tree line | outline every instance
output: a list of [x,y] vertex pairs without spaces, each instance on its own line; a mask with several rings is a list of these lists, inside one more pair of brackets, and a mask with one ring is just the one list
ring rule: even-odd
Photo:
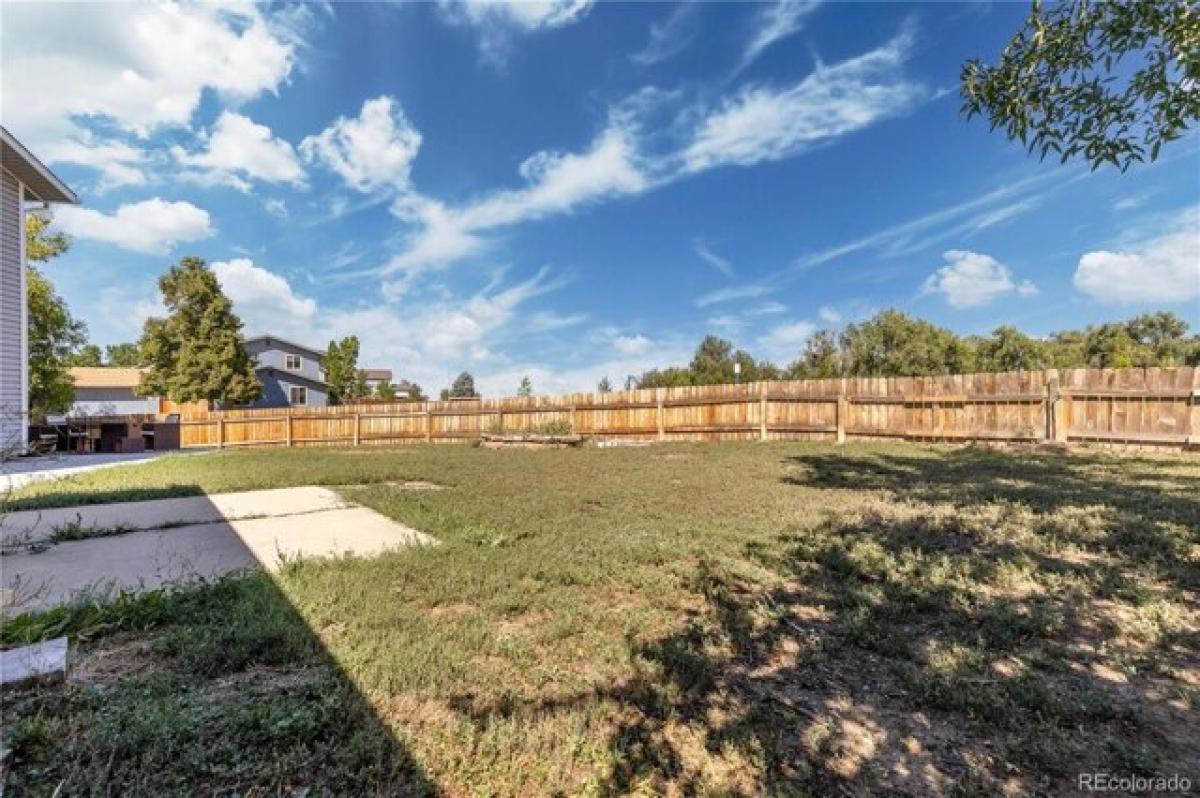
[[[628,387],[651,388],[786,379],[808,379],[869,376],[925,376],[962,373],[1033,370],[1080,367],[1131,367],[1200,365],[1200,335],[1188,336],[1188,323],[1171,312],[1146,313],[1130,319],[1057,332],[1043,338],[1031,336],[1007,324],[986,335],[960,336],[952,331],[891,308],[841,330],[823,329],[811,336],[795,360],[785,367],[755,357],[726,340],[710,334],[701,341],[689,365],[650,370],[629,381]],[[612,390],[607,376],[598,387],[598,391]]]

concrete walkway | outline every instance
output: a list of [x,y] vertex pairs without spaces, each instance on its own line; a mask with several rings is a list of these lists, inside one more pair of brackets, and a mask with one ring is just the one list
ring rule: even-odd
[[113,530],[134,531],[262,517],[287,516],[354,506],[334,491],[321,487],[297,487],[98,505],[13,512],[0,518],[0,545],[4,547],[47,540],[63,527],[74,526],[88,530]]
[[[3,590],[3,615],[9,616],[32,610],[42,610],[80,600],[104,600],[120,590],[136,592],[191,583],[250,568],[275,569],[288,559],[344,555],[370,556],[403,546],[435,544],[436,540],[364,507],[354,506],[325,488],[295,488],[180,499],[73,508],[63,511],[103,529],[107,520],[118,519],[144,531],[54,544],[41,551],[27,548],[0,556],[0,580]],[[208,522],[160,528],[165,524],[208,518]],[[224,517],[223,509],[242,517]]]

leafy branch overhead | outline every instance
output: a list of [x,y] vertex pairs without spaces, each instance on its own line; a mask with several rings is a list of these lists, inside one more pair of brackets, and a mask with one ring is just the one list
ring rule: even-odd
[[964,64],[961,74],[962,110],[967,117],[982,116],[1043,159],[1052,152],[1063,161],[1082,156],[1094,169],[1107,162],[1124,171],[1133,163],[1157,160],[1163,144],[1180,138],[1200,117],[1200,8],[1190,2],[1146,0],[1127,2],[1099,2],[1072,0],[1045,7],[1036,1],[1023,28],[1013,37],[997,64],[991,67],[975,59]]

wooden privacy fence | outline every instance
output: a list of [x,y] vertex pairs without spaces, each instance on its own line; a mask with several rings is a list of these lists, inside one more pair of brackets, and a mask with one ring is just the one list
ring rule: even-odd
[[316,408],[250,409],[187,413],[181,422],[183,447],[356,445],[471,441],[488,432],[535,432],[547,425],[568,422],[573,432],[587,437],[638,440],[696,440],[903,439],[927,441],[1094,442],[1123,445],[1183,448],[1200,443],[1200,368],[1184,367],[1135,369],[1079,369],[901,378],[848,378],[686,387],[520,398],[408,402]]

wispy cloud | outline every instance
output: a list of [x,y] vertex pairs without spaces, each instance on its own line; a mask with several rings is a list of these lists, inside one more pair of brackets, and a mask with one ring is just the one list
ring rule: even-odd
[[682,3],[676,7],[666,19],[651,25],[647,44],[643,49],[630,55],[630,60],[636,64],[647,66],[667,60],[687,47],[695,34],[695,15],[701,6],[690,3]]
[[[1067,178],[1061,173],[1051,171],[1039,173],[996,188],[981,195],[854,239],[797,257],[789,266],[773,277],[783,277],[818,266],[861,251],[890,248],[892,254],[916,251],[915,246],[924,247],[945,236],[941,234],[927,239],[919,245],[914,244],[914,237],[946,224],[956,224],[956,232],[983,229],[980,225],[995,224],[1033,207],[1027,198],[1011,204],[998,217],[991,206],[1057,181],[1059,188],[1086,176],[1086,171]],[[959,221],[971,214],[966,222]]]
[[681,155],[684,171],[693,173],[724,165],[747,166],[794,156],[815,146],[866,127],[878,121],[906,113],[931,95],[926,86],[904,79],[901,69],[914,44],[915,27],[910,21],[900,34],[879,48],[831,66],[819,65],[812,73],[795,85],[787,88],[750,87],[724,100],[718,108],[705,114]]
[[[393,213],[411,227],[403,247],[377,274],[406,276],[399,278],[405,286],[415,274],[475,255],[486,245],[488,231],[566,213],[598,201],[639,194],[715,167],[730,165],[747,166],[794,156],[815,146],[905,111],[929,95],[921,85],[905,80],[900,72],[913,40],[913,25],[907,24],[900,34],[876,50],[831,66],[821,66],[790,89],[745,89],[714,107],[697,103],[680,108],[678,93],[644,89],[611,108],[606,125],[584,152],[541,151],[530,156],[519,169],[524,186],[485,193],[473,201],[455,206],[424,195],[414,188],[401,189],[392,205]],[[340,144],[324,159],[356,186],[360,170],[339,167],[350,160],[344,140],[334,139]],[[665,127],[650,124],[673,106],[679,110]],[[414,130],[402,152],[414,154],[420,137]],[[306,141],[300,147],[308,155],[326,150]],[[407,161],[402,158],[403,176],[407,180]],[[390,114],[403,117],[397,106]]]
[[733,279],[736,277],[736,273],[731,263],[726,259],[711,251],[702,240],[698,239],[694,242],[694,248],[697,255],[703,260],[727,278]]
[[731,286],[706,293],[696,298],[695,303],[696,307],[703,308],[716,304],[741,299],[755,298],[766,294],[769,290],[767,286],[761,285],[743,285],[739,286]]
[[479,33],[480,51],[483,61],[502,71],[512,52],[514,40],[519,36],[542,30],[549,30],[573,24],[583,19],[592,7],[592,0],[544,0],[520,2],[509,0],[437,0],[443,19],[452,24],[473,26]]
[[747,44],[737,70],[739,72],[747,67],[767,49],[777,42],[782,40],[801,30],[807,17],[821,5],[820,0],[781,0],[778,2],[763,6],[755,17],[753,33]]

